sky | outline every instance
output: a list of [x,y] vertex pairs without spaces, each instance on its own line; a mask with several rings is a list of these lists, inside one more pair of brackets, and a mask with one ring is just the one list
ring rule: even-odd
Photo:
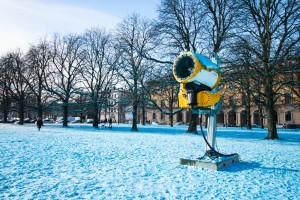
[[160,3],[160,0],[0,0],[0,56],[10,51],[13,51],[19,48],[24,51],[28,50],[29,45],[34,43],[44,36],[50,37],[55,33],[62,35],[73,33],[81,34],[87,29],[98,26],[112,29],[127,16],[133,13],[138,13],[147,18],[155,18],[157,15],[156,9]]

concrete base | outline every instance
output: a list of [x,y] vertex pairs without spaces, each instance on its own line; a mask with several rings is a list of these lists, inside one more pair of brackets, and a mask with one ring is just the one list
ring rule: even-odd
[[239,161],[239,156],[237,155],[232,155],[234,156],[224,157],[220,157],[216,159],[213,159],[213,160],[208,157],[205,157],[193,159],[188,159],[180,158],[180,163],[181,165],[185,165],[199,167],[206,168],[214,170],[218,170],[229,165]]

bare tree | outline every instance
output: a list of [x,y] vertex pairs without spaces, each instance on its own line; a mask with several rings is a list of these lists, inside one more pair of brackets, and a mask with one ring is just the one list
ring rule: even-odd
[[[157,28],[163,39],[160,39],[165,42],[164,44],[174,51],[189,51],[209,54],[214,56],[223,48],[225,43],[231,36],[231,32],[236,15],[234,6],[236,1],[218,0],[204,0],[200,1],[194,0],[163,0],[159,9],[159,19],[157,24]],[[187,132],[192,133],[196,133],[197,131],[198,114],[193,114],[192,115]]]
[[91,107],[93,118],[93,127],[98,128],[99,120],[99,112],[106,102],[106,100],[109,96],[108,90],[114,87],[117,81],[116,72],[115,68],[116,68],[115,62],[113,60],[111,49],[111,41],[112,39],[110,34],[104,29],[96,28],[85,31],[84,38],[85,60],[84,69],[81,71],[82,75],[82,82],[91,102]]
[[240,5],[237,0],[201,0],[203,4],[203,11],[204,17],[202,30],[204,31],[204,43],[206,43],[205,47],[208,49],[208,53],[212,54],[213,57],[217,53],[219,53],[227,47],[232,44],[232,39],[234,36],[234,30],[237,25],[236,19],[240,15],[239,10]]
[[23,125],[24,121],[24,115],[26,107],[27,99],[30,97],[31,93],[28,85],[26,79],[30,79],[32,78],[32,74],[30,73],[29,69],[26,64],[24,57],[20,50],[16,50],[15,52],[9,53],[7,55],[5,59],[5,63],[6,67],[5,76],[9,79],[6,79],[5,86],[6,89],[8,89],[9,96],[11,100],[16,105],[12,108],[19,113],[19,124]]
[[170,126],[173,127],[174,123],[174,115],[183,110],[181,109],[175,109],[179,106],[175,104],[179,103],[178,102],[178,92],[179,86],[178,82],[174,79],[173,75],[169,73],[169,75],[162,77],[161,76],[156,79],[153,80],[148,82],[148,88],[149,92],[150,100],[149,100],[151,104],[155,109],[159,109],[161,113],[168,116],[170,121]]
[[[159,14],[159,18],[156,27],[162,38],[161,40],[165,46],[170,47],[166,49],[173,51],[173,55],[177,55],[181,51],[188,51],[197,52],[197,49],[202,49],[205,47],[201,47],[202,43],[201,42],[203,38],[201,33],[203,16],[201,12],[202,8],[200,2],[195,0],[162,0],[160,8],[158,10]],[[188,133],[193,133],[197,132],[197,123],[198,115],[193,114],[189,124]]]
[[0,62],[0,104],[0,108],[3,113],[3,122],[6,123],[7,123],[8,119],[9,106],[11,105],[11,100],[9,94],[9,93],[11,86],[10,82],[11,83],[10,79],[11,79],[9,72],[9,70],[12,64],[12,60],[10,58],[9,53],[8,55],[1,57]]
[[30,103],[29,106],[36,110],[40,119],[42,119],[43,115],[43,111],[48,108],[51,104],[51,100],[49,95],[44,86],[46,82],[47,75],[45,70],[49,67],[51,59],[51,50],[49,42],[45,39],[43,39],[36,45],[32,45],[28,52],[26,56],[26,58],[31,75],[30,79],[25,79],[36,101]]
[[51,65],[47,69],[47,76],[46,86],[48,91],[52,94],[54,98],[62,104],[63,112],[63,126],[67,127],[67,120],[69,109],[69,103],[73,96],[79,89],[77,85],[80,81],[79,78],[83,63],[82,44],[81,38],[79,36],[71,35],[66,36],[62,38],[57,35],[53,39],[52,56],[51,61]]
[[222,97],[223,100],[229,99],[233,96],[240,97],[241,101],[240,104],[245,107],[246,115],[247,129],[252,129],[251,118],[251,107],[254,103],[254,99],[252,98],[251,94],[253,87],[250,74],[252,74],[250,66],[253,64],[253,59],[251,53],[244,48],[242,42],[237,40],[235,45],[232,45],[229,51],[230,58],[227,58],[227,60],[232,60],[226,64],[230,65],[223,68],[223,76],[221,82],[221,87],[225,86],[229,87],[234,87],[235,94],[231,91],[228,93],[224,93]]
[[162,37],[161,41],[170,49],[176,52],[176,56],[178,53],[178,51],[191,51],[195,52],[199,49],[203,49],[201,47],[202,36],[201,32],[202,28],[202,21],[203,17],[201,11],[201,3],[197,0],[162,0],[160,6],[158,10],[159,14],[159,18],[156,27],[158,32]]
[[118,73],[132,95],[132,111],[133,121],[131,131],[138,131],[137,126],[137,113],[141,92],[141,79],[149,68],[150,65],[148,60],[141,56],[140,52],[147,52],[147,45],[150,41],[151,30],[149,21],[140,17],[138,14],[133,14],[120,23],[117,28],[115,37],[116,41],[116,46],[117,54],[119,58],[118,67]]
[[[274,107],[276,102],[280,96],[280,92],[287,86],[288,80],[279,78],[284,74],[292,73],[295,68],[291,70],[291,63],[297,58],[299,58],[299,45],[300,37],[299,33],[300,11],[300,3],[296,0],[289,0],[285,1],[277,0],[270,0],[264,1],[260,0],[256,1],[252,0],[242,0],[241,2],[243,6],[242,8],[244,15],[240,16],[240,21],[243,25],[242,30],[240,34],[240,38],[244,43],[245,48],[253,55],[253,61],[251,66],[253,73],[252,79],[253,83],[256,87],[252,94],[255,100],[264,107],[266,112],[268,125],[268,134],[266,139],[278,139],[276,127],[275,111]],[[260,90],[256,88],[262,88]]]

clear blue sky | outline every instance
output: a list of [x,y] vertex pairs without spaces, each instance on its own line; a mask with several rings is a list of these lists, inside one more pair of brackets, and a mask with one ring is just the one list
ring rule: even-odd
[[134,12],[139,13],[144,17],[153,18],[157,16],[156,10],[158,5],[160,4],[160,0],[0,0],[0,56],[9,51],[14,50],[19,47],[24,50],[26,50],[30,43],[34,43],[40,38],[46,36],[51,36],[55,33],[58,33],[62,35],[70,33],[80,33],[89,28],[96,26],[102,26],[112,30],[123,18]]

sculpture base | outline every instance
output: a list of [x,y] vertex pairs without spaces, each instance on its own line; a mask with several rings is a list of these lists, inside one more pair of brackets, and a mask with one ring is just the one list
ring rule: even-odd
[[199,167],[206,168],[214,170],[220,170],[220,169],[228,166],[239,161],[239,157],[238,155],[235,155],[231,156],[227,156],[221,157],[214,159],[212,159],[206,156],[199,158],[194,159],[190,159],[180,158],[180,163],[181,165],[185,165]]

